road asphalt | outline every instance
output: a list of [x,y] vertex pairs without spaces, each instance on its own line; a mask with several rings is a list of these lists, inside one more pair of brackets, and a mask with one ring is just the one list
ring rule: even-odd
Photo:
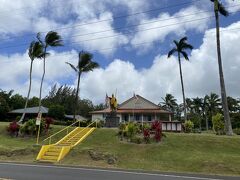
[[220,176],[196,175],[197,174],[169,173],[148,172],[134,171],[130,171],[111,169],[86,168],[84,167],[59,166],[48,164],[30,164],[0,163],[0,180],[60,180],[224,180],[240,180],[240,177]]

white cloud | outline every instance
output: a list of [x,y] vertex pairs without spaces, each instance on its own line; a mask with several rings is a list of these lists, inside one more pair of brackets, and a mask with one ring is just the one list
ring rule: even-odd
[[[174,34],[178,36],[180,36],[184,35],[187,31],[191,30],[202,31],[206,29],[208,24],[209,20],[203,18],[209,17],[209,13],[205,12],[201,14],[202,10],[194,6],[190,6],[190,7],[183,9],[176,13],[172,15],[168,13],[160,13],[158,17],[150,19],[149,18],[141,20],[140,24],[144,24],[138,26],[138,32],[133,37],[131,41],[131,43],[135,48],[139,48],[139,46],[134,45],[144,42],[153,42],[158,41],[162,42],[165,40],[166,36],[173,33]],[[142,47],[149,48],[153,44],[149,43],[148,43],[141,46],[142,51]],[[197,19],[201,19],[203,20],[194,21],[192,21]],[[149,29],[151,30],[146,30]]]
[[[122,45],[127,43],[128,41],[127,37],[122,34],[115,31],[112,26],[113,21],[111,13],[106,12],[106,13],[99,15],[101,16],[97,19],[93,19],[89,20],[87,25],[81,26],[74,29],[72,40],[75,43],[80,45],[86,49],[93,51],[96,50],[103,54],[110,54],[115,51],[118,46]],[[91,24],[91,22],[96,22],[99,21],[102,23],[97,23]],[[112,19],[112,21],[103,21],[106,19]],[[96,32],[102,32],[100,33],[94,33]],[[105,49],[109,49],[110,47],[110,51]],[[102,38],[104,37],[109,37],[107,38]],[[83,35],[83,34],[87,34],[88,35]]]
[[[147,69],[138,69],[130,62],[118,59],[116,59],[105,68],[100,68],[83,75],[80,86],[80,94],[81,98],[87,98],[96,103],[104,102],[105,93],[112,94],[117,90],[117,96],[121,102],[132,96],[134,92],[139,94],[157,103],[161,101],[161,97],[165,96],[166,93],[171,93],[179,99],[180,103],[182,98],[181,91],[178,62],[175,56],[167,59],[166,55],[158,55],[155,58],[151,67]],[[202,96],[211,92],[220,93],[217,61],[216,54],[215,29],[207,30],[203,39],[203,43],[199,49],[193,50],[189,57],[191,62],[182,61],[182,66],[186,95],[187,97]],[[237,45],[240,40],[240,31],[227,31],[230,29],[240,28],[240,21],[226,28],[221,29],[222,55],[226,87],[229,96],[239,97],[240,87],[239,79],[240,59],[240,53]],[[0,87],[5,90],[13,89],[21,94],[26,95],[28,85],[29,59],[26,52],[23,54],[16,54],[9,57],[1,56]],[[73,51],[62,53],[58,53],[51,51],[52,56],[47,58],[47,70],[44,87],[44,95],[46,95],[54,83],[63,84],[67,84],[76,87],[76,76],[73,70],[65,64],[65,61],[69,61],[75,65],[77,61],[77,52]],[[34,61],[33,82],[33,88],[32,95],[38,95],[40,78],[42,73],[42,64],[41,60]]]

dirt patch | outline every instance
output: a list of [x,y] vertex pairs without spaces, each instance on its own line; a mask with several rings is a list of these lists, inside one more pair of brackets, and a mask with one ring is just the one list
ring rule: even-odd
[[88,153],[92,160],[97,161],[101,161],[99,160],[105,161],[109,164],[112,165],[117,163],[117,158],[116,156],[105,152],[101,152],[94,150],[88,150]]

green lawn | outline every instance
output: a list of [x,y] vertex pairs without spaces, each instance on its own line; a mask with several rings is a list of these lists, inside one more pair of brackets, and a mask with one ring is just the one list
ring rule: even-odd
[[[211,134],[183,134],[167,133],[167,138],[164,139],[162,143],[155,144],[132,144],[125,142],[121,142],[116,135],[116,129],[96,129],[84,142],[73,149],[65,158],[61,163],[62,164],[104,167],[132,169],[138,169],[162,171],[184,172],[213,174],[240,175],[240,136],[229,137],[225,136],[218,136]],[[0,123],[0,161],[9,161],[34,162],[39,147],[35,147],[31,146],[35,143],[35,139],[29,138],[12,138],[7,136],[3,131],[4,127]],[[109,154],[117,157],[117,163],[114,165],[109,165],[105,160],[93,161],[89,155],[89,150],[91,150],[98,153]],[[5,154],[1,152],[7,150],[11,151],[15,149],[28,149],[27,153],[16,153],[9,157]],[[60,128],[55,126],[53,132]]]

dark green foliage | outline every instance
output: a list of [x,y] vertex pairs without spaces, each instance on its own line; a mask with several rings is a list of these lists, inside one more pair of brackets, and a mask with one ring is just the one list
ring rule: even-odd
[[49,107],[48,116],[49,116],[55,119],[59,120],[63,120],[64,118],[64,113],[65,115],[64,108],[64,107],[60,105],[52,105]]
[[240,135],[240,128],[237,128],[233,130],[235,134]]
[[39,98],[35,96],[31,98],[30,98],[28,102],[28,107],[34,107],[38,106],[39,100]]
[[224,118],[222,114],[218,113],[212,117],[213,129],[217,135],[223,135],[224,133]]
[[16,94],[12,96],[11,97],[10,99],[11,109],[20,109],[24,108],[25,100],[25,98],[23,96],[19,94]]
[[0,96],[0,116],[1,120],[2,120],[6,119],[7,115],[7,113],[8,113],[10,109],[8,104],[6,100],[4,98]]
[[240,128],[240,113],[238,112],[236,113],[230,113],[231,121],[232,121],[232,125],[233,129],[236,128]]

